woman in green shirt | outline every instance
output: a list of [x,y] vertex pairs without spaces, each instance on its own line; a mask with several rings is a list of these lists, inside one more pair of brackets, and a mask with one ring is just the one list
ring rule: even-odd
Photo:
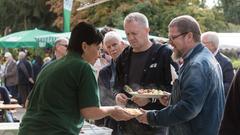
[[122,108],[118,107],[100,107],[98,87],[93,70],[90,64],[94,64],[99,56],[99,52],[102,40],[102,36],[96,28],[91,25],[81,21],[72,31],[68,47],[68,54],[64,57],[51,63],[40,72],[32,91],[29,97],[29,101],[26,112],[21,122],[18,135],[78,135],[82,126],[83,126],[84,118],[89,119],[99,119],[107,116],[111,116],[118,120],[127,120],[133,117],[124,112]]

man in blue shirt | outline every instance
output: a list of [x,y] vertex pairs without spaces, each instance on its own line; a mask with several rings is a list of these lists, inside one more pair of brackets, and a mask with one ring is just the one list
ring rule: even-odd
[[[198,22],[192,17],[187,15],[183,15],[173,19],[168,26],[169,30],[169,37],[170,43],[173,47],[173,58],[176,60],[183,57],[184,62],[179,71],[179,77],[175,82],[173,90],[172,89],[170,104],[162,110],[142,111],[145,113],[138,118],[139,122],[151,125],[152,126],[169,126],[169,135],[217,135],[220,123],[222,118],[224,107],[225,100],[224,91],[221,68],[219,64],[211,52],[205,47],[200,43],[201,33],[200,28]],[[162,97],[161,100],[162,103]]]

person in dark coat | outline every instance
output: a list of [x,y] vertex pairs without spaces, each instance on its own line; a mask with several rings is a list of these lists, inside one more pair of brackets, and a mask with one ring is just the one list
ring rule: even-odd
[[[142,108],[148,110],[159,110],[164,108],[157,99],[155,103],[155,99],[149,98],[141,98],[134,96],[132,97],[123,89],[125,85],[130,86],[134,91],[138,91],[140,89],[160,89],[166,91],[171,92],[172,84],[171,86],[172,79],[171,68],[172,58],[171,60],[172,51],[170,47],[166,45],[161,45],[152,43],[149,38],[149,34],[150,30],[148,21],[147,17],[143,14],[138,12],[134,12],[127,15],[124,20],[124,29],[130,46],[126,47],[116,60],[116,76],[114,86],[115,95],[115,100],[118,105],[133,108]],[[125,122],[121,122],[121,130],[124,135],[166,135],[167,131],[167,127],[155,127],[140,123],[135,119],[133,119]]]
[[[0,110],[0,122],[14,122],[14,119],[11,111],[7,110]],[[9,93],[7,89],[7,88],[0,86],[0,100],[3,101],[3,104],[10,104],[10,98]]]
[[34,80],[35,82],[38,75],[41,70],[43,63],[43,58],[42,60],[41,56],[37,56],[36,55],[35,60],[33,64],[33,74]]
[[230,87],[229,91],[229,95],[228,95],[225,107],[224,115],[220,128],[219,135],[240,135],[240,98],[240,70],[239,68],[234,79]]
[[140,123],[148,124],[151,126],[167,126],[169,130],[168,135],[217,135],[222,118],[224,110],[225,98],[221,67],[210,51],[200,43],[201,33],[199,24],[193,16],[183,15],[175,18],[168,24],[168,32],[169,42],[173,48],[173,58],[176,62],[180,57],[184,61],[179,71],[178,78],[174,81],[174,85],[170,96],[162,96],[167,98],[169,104],[166,104],[165,98],[160,98],[161,103],[165,104],[167,106],[160,110],[154,110],[142,111],[145,113],[137,117]]
[[[100,98],[102,107],[103,106],[112,106],[116,105],[113,91],[113,87],[115,80],[116,69],[116,65],[115,61],[117,58],[122,52],[126,46],[125,46],[123,41],[118,33],[114,31],[107,32],[103,40],[103,45],[106,49],[107,52],[112,58],[111,62],[100,70],[98,80],[100,92]],[[103,126],[108,127],[112,129],[113,129],[112,135],[118,135],[120,131],[117,130],[119,130],[118,126],[118,122],[113,119],[110,117],[106,117],[100,121],[96,121],[96,125],[97,124],[101,123],[102,125],[99,126]]]
[[3,101],[3,104],[10,104],[10,99],[8,90],[4,87],[0,86],[0,100]]
[[210,32],[206,32],[201,35],[201,40],[204,45],[215,55],[215,57],[219,63],[222,69],[223,77],[224,88],[225,92],[225,96],[227,96],[230,85],[232,81],[234,75],[234,71],[233,66],[230,59],[226,56],[223,54],[219,52],[219,40],[218,36],[216,32],[214,32],[208,31]]
[[25,102],[28,95],[34,83],[33,76],[33,72],[31,63],[27,61],[26,57],[26,53],[21,51],[19,53],[19,61],[17,65],[18,73],[18,82],[19,80],[18,84],[19,98],[19,104],[25,105]]
[[18,83],[18,76],[17,69],[17,65],[15,60],[10,52],[6,52],[4,56],[6,59],[6,64],[5,66],[3,78],[4,78],[4,83],[9,92],[12,96],[12,97],[17,99],[18,93],[17,87]]

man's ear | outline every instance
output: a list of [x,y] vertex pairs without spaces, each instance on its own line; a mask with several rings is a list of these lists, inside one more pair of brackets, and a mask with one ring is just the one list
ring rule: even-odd
[[190,32],[188,33],[187,33],[186,37],[187,35],[187,37],[192,39],[193,38],[193,34],[194,33]]
[[145,28],[146,33],[149,33],[150,32],[150,28]]

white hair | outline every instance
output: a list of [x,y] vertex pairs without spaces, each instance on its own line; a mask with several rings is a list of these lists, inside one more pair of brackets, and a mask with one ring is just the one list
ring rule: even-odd
[[149,27],[149,25],[147,17],[143,14],[138,12],[134,12],[129,14],[125,17],[124,22],[124,24],[134,21],[138,22],[139,24],[143,24],[142,25],[147,27],[148,29]]
[[8,58],[12,58],[12,54],[10,52],[6,52],[4,55],[4,57]]
[[109,31],[111,32],[107,32],[104,37],[103,42],[104,44],[108,41],[112,39],[117,39],[118,41],[122,41],[122,39],[120,35],[116,32],[114,31]]
[[18,57],[19,55],[19,59],[22,59],[26,57],[26,53],[22,51],[20,51]]
[[69,43],[69,39],[68,39],[65,37],[60,37],[56,39],[54,43],[56,45],[58,42],[63,41],[64,41],[68,44]]
[[211,42],[217,49],[219,46],[219,38],[217,33],[212,31],[207,31],[209,32],[202,33],[201,38],[202,40],[204,36],[205,38],[206,36],[207,42]]

